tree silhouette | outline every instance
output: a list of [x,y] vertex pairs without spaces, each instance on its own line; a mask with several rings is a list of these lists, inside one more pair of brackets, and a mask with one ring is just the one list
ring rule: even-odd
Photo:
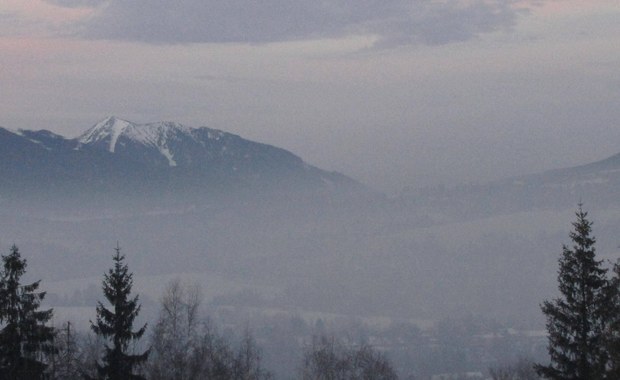
[[573,379],[586,380],[601,379],[605,377],[607,358],[604,341],[605,325],[613,306],[607,302],[609,283],[601,261],[595,259],[595,239],[591,234],[592,223],[587,219],[587,213],[583,211],[581,205],[576,213],[577,219],[573,224],[574,229],[571,233],[572,247],[563,246],[563,255],[559,260],[558,282],[561,296],[551,301],[545,301],[541,308],[547,319],[548,341],[548,349],[551,361],[550,365],[536,365],[537,372],[545,378],[557,380]]
[[137,330],[133,331],[133,324],[140,310],[137,296],[130,298],[133,282],[133,274],[128,272],[128,267],[124,262],[124,257],[120,252],[120,248],[117,244],[115,257],[113,257],[114,265],[104,277],[103,284],[103,292],[112,309],[106,308],[100,301],[96,309],[97,314],[96,323],[91,322],[91,327],[94,332],[106,340],[102,365],[98,365],[98,372],[101,379],[112,380],[145,379],[136,373],[137,367],[147,360],[149,352],[148,350],[141,354],[135,354],[129,353],[129,344],[140,339],[146,330],[146,324]]
[[44,355],[51,352],[54,332],[53,328],[45,325],[52,317],[53,310],[39,310],[40,304],[45,296],[45,292],[37,292],[40,281],[27,285],[21,285],[21,278],[25,273],[27,264],[25,259],[22,259],[17,247],[13,244],[10,254],[2,257],[3,267],[0,279],[0,322],[3,326],[0,332],[0,378],[5,379],[42,379],[46,366],[43,360]]

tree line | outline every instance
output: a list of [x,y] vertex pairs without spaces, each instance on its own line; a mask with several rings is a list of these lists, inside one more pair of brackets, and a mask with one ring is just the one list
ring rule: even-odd
[[[39,290],[40,280],[30,284],[21,283],[27,264],[15,244],[8,255],[2,255],[2,267],[0,275],[0,380],[63,380],[67,379],[144,380],[179,380],[202,379],[229,380],[268,380],[273,375],[263,367],[260,348],[248,328],[235,347],[205,318],[199,314],[200,298],[199,289],[184,285],[178,280],[170,282],[162,295],[159,317],[148,335],[148,343],[141,342],[148,328],[147,323],[136,327],[135,323],[141,307],[138,295],[132,295],[133,275],[129,270],[119,246],[115,248],[112,267],[103,275],[102,290],[106,303],[98,302],[96,306],[96,320],[90,322],[93,335],[77,334],[68,321],[60,329],[49,326],[54,309],[42,310],[41,305],[46,293]],[[386,357],[368,345],[357,347],[347,346],[333,338],[319,337],[307,346],[300,365],[299,378],[304,379],[397,379],[396,374]]]
[[[140,344],[148,328],[146,324],[134,326],[141,307],[138,295],[132,295],[133,277],[117,244],[112,266],[104,276],[102,283],[103,295],[107,302],[96,304],[96,318],[90,326],[94,335],[79,341],[69,322],[59,329],[48,326],[54,310],[40,310],[46,293],[39,290],[40,281],[23,285],[21,280],[26,271],[26,262],[15,245],[2,258],[3,267],[0,276],[0,380],[37,379],[142,379],[163,380],[172,379],[263,380],[272,378],[272,374],[262,366],[261,350],[249,329],[245,331],[235,347],[206,319],[199,314],[200,298],[199,290],[176,281],[170,283],[162,295],[159,317],[150,330],[148,342]],[[559,297],[542,302],[541,308],[547,322],[549,362],[532,365],[526,360],[511,366],[489,370],[494,380],[526,380],[540,378],[555,380],[605,380],[620,379],[620,261],[612,265],[597,259],[591,220],[580,204],[570,235],[571,245],[564,245],[559,261],[558,278]],[[302,379],[348,380],[359,379],[396,379],[397,375],[388,359],[369,345],[351,346],[325,336],[315,338],[305,348],[298,375]]]

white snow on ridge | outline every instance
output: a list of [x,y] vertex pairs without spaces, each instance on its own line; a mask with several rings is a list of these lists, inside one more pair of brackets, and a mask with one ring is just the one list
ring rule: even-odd
[[110,137],[109,148],[108,147],[109,152],[114,153],[116,144],[118,138],[131,124],[124,120],[118,119],[114,117],[109,117],[95,125],[78,138],[78,144],[83,145],[103,140],[109,136]]
[[40,145],[45,149],[49,151],[52,149],[46,146],[40,141],[32,139],[28,137],[23,133],[24,131],[23,129],[11,130],[13,129],[4,128],[7,130],[12,133],[25,138],[29,141],[36,144]]
[[108,146],[108,151],[114,153],[116,148],[117,142],[121,136],[138,144],[157,149],[158,152],[167,159],[170,166],[177,166],[177,162],[174,158],[174,153],[170,148],[169,142],[172,140],[183,139],[189,139],[205,147],[205,142],[200,138],[201,134],[197,131],[207,129],[207,138],[213,140],[219,140],[225,133],[218,130],[212,130],[206,127],[198,128],[189,127],[175,122],[159,122],[143,124],[137,124],[113,117],[108,117],[91,128],[78,138],[78,149],[83,145],[89,145],[104,141]]
[[224,134],[224,132],[217,130],[209,130],[207,134],[208,134],[208,138],[214,140],[219,140]]
[[152,123],[140,125],[132,125],[125,130],[124,137],[143,145],[150,146],[157,149],[168,161],[169,166],[173,167],[177,166],[177,162],[174,160],[174,156],[168,146],[168,141],[175,138],[176,134],[186,135],[195,140],[191,133],[192,128],[187,127],[176,123]]
[[109,139],[108,151],[112,153],[115,152],[118,139],[122,136],[139,144],[154,148],[167,159],[170,166],[177,166],[174,156],[168,146],[169,139],[173,139],[178,134],[186,135],[192,139],[196,140],[192,133],[193,128],[187,127],[177,123],[167,122],[163,122],[144,124],[136,124],[113,117],[110,117],[98,123],[82,135],[78,140],[79,145],[92,144]]
[[124,136],[132,140],[145,145],[156,147],[164,146],[169,139],[174,137],[174,135],[179,134],[187,136],[195,140],[191,132],[194,129],[177,123],[163,122],[158,123],[152,123],[139,125],[137,124],[133,124],[125,131]]

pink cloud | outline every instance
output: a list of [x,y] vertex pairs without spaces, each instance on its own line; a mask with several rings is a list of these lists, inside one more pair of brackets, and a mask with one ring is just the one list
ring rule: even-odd
[[22,1],[24,0],[4,0],[2,5],[0,5],[0,12],[19,18],[21,22],[30,25],[34,23],[43,23],[52,25],[58,25],[64,23],[76,21],[84,18],[92,14],[93,9],[85,8],[67,8],[53,5],[47,2],[40,0]]

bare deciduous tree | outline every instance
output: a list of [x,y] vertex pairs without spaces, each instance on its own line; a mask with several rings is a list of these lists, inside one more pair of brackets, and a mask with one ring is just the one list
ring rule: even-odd
[[397,376],[390,363],[385,356],[368,345],[364,344],[356,348],[346,346],[334,338],[320,337],[315,337],[305,352],[301,370],[301,379],[306,380],[357,380],[361,379],[376,380],[396,380]]
[[161,300],[161,308],[158,323],[154,326],[151,338],[151,353],[152,357],[149,364],[150,379],[173,379],[178,380],[195,379],[201,366],[191,361],[200,360],[196,356],[197,350],[201,343],[199,336],[201,325],[199,318],[200,298],[200,292],[197,286],[191,287],[182,285],[179,280],[174,280],[167,286]]
[[261,354],[251,333],[247,329],[241,340],[237,351],[233,350],[230,343],[219,334],[205,318],[201,317],[200,308],[201,295],[197,286],[185,286],[178,280],[174,280],[168,285],[162,298],[159,319],[153,330],[151,338],[151,356],[148,367],[149,378],[153,380],[189,380],[193,379],[236,380],[260,380],[270,378],[270,374],[261,367]]
[[524,358],[520,358],[515,364],[500,366],[489,369],[489,374],[493,380],[539,380],[540,378],[535,371],[533,362]]
[[233,368],[234,379],[239,380],[258,380],[269,379],[272,377],[270,373],[262,368],[261,363],[261,353],[252,334],[248,328],[246,328],[238,349]]

